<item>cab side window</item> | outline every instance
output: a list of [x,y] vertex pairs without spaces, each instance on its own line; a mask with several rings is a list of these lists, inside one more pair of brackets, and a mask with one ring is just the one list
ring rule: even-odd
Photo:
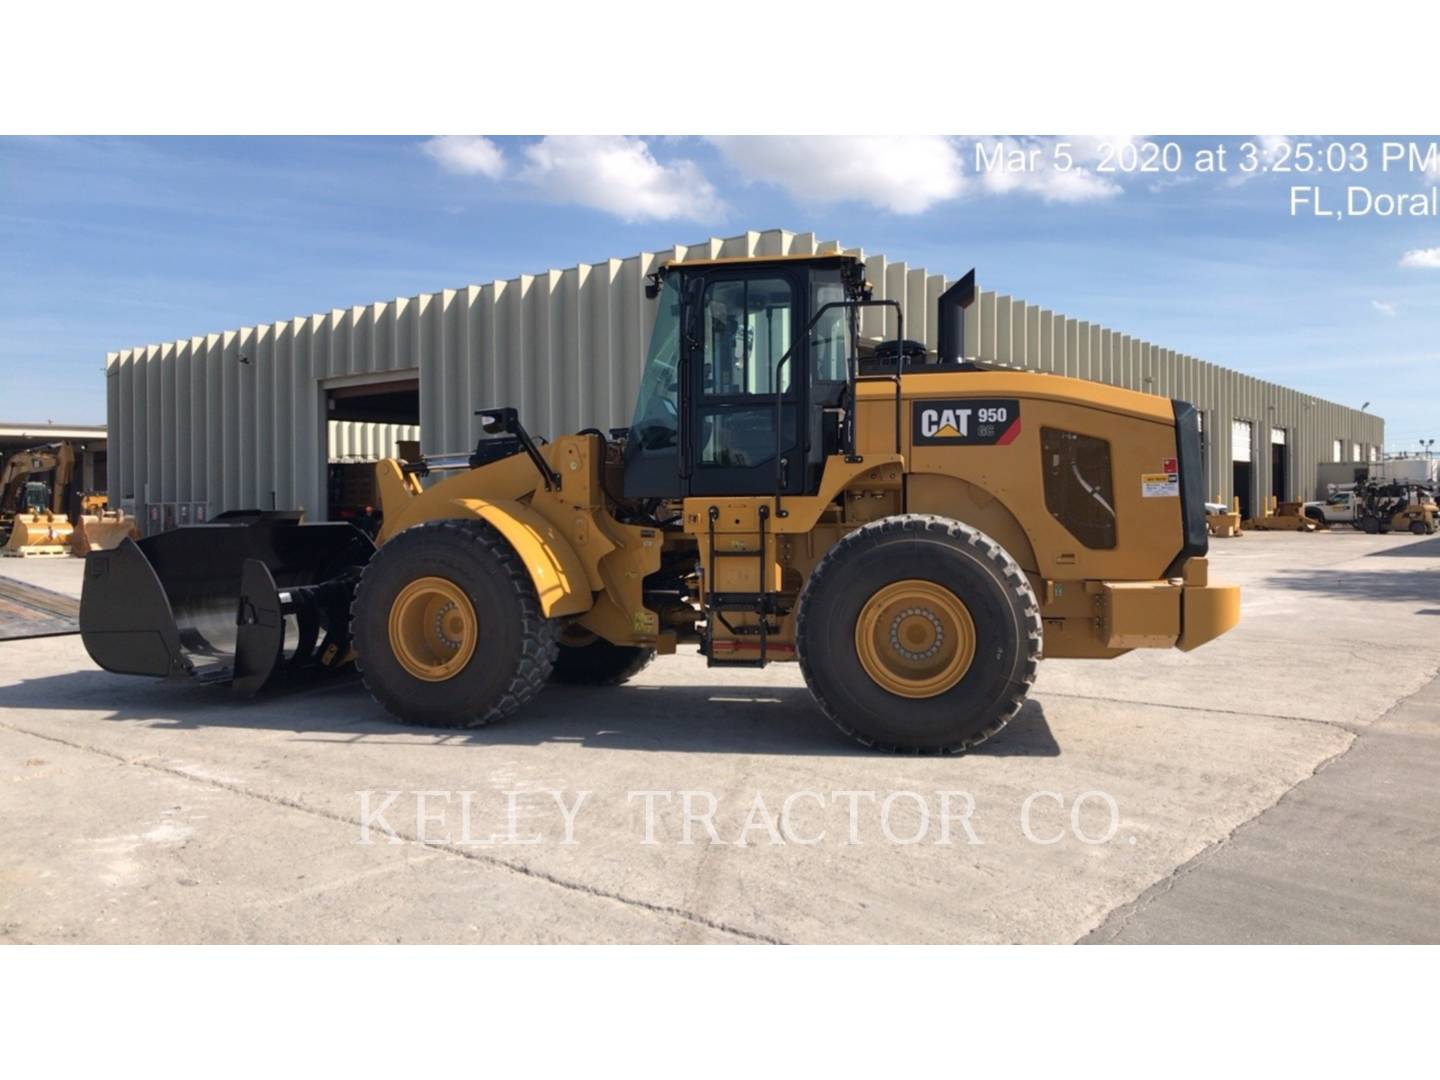
[[[811,336],[812,368],[814,383],[831,383],[844,382],[847,378],[847,360],[852,353],[847,313],[843,309],[835,308],[820,315]],[[845,290],[837,275],[835,281],[822,281],[816,285],[812,312],[820,312],[830,303],[842,303],[846,298]]]
[[[714,282],[706,289],[702,321],[703,343],[703,365],[702,392],[705,396],[774,395],[777,364],[790,348],[793,330],[793,298],[790,283],[782,279],[742,279]],[[778,374],[782,388],[788,391],[794,374],[790,363]]]

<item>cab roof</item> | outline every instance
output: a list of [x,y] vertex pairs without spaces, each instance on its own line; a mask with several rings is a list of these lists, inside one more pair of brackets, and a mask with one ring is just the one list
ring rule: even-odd
[[857,256],[841,253],[808,254],[737,256],[709,259],[669,259],[662,265],[665,270],[683,269],[687,270],[730,265],[806,262],[844,262],[861,263]]

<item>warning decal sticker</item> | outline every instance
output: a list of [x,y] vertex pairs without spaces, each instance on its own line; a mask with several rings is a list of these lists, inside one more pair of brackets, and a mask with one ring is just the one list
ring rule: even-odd
[[1179,497],[1179,489],[1178,474],[1172,473],[1154,473],[1152,474],[1142,474],[1142,496],[1146,498],[1165,497]]

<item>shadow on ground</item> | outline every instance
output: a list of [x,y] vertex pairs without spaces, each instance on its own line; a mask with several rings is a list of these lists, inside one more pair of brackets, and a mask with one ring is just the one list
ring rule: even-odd
[[[607,688],[548,687],[520,716],[492,727],[458,731],[412,728],[392,723],[353,677],[335,677],[297,687],[274,689],[253,700],[235,697],[225,686],[143,681],[91,670],[42,677],[0,687],[0,709],[100,711],[116,722],[142,722],[166,729],[249,728],[293,732],[300,735],[328,732],[349,734],[357,741],[376,735],[400,733],[444,745],[535,746],[553,742],[616,750],[827,756],[872,754],[834,730],[803,687],[669,686],[638,685]],[[1031,699],[1004,730],[971,753],[981,756],[1057,757],[1061,751],[1046,720],[1042,703]]]
[[1424,557],[1440,559],[1440,536],[1428,539],[1422,540],[1393,549],[1384,549],[1372,552],[1364,557],[1368,558],[1413,557]]
[[[1403,570],[1365,571],[1323,569],[1325,570],[1289,571],[1266,579],[1265,586],[1349,599],[1363,599],[1383,601],[1432,603],[1440,599],[1440,571],[1407,571]],[[1390,555],[1400,552],[1386,552]]]

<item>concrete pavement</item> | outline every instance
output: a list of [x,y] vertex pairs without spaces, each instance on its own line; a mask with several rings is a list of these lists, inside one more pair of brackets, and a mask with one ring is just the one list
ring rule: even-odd
[[1284,796],[1279,803],[1112,914],[1086,940],[1093,943],[1407,943],[1440,941],[1440,679],[1435,680],[1363,731],[1349,750]]
[[[1238,630],[1194,653],[1138,652],[1109,663],[1046,660],[1030,703],[1010,728],[971,756],[939,760],[885,757],[849,746],[813,707],[794,664],[753,671],[708,670],[694,653],[657,660],[630,685],[610,690],[548,689],[524,716],[496,728],[451,735],[394,726],[352,681],[327,682],[245,703],[216,688],[165,685],[97,672],[74,637],[0,643],[0,941],[1071,941],[1112,931],[1126,908],[1208,851],[1288,810],[1315,772],[1346,754],[1395,705],[1427,685],[1440,667],[1440,539],[1335,535],[1256,534],[1212,544],[1212,577],[1245,585],[1244,618]],[[1389,813],[1378,804],[1357,820],[1335,804],[1303,803],[1313,832],[1369,827]],[[1430,887],[1400,859],[1382,881],[1399,912]],[[1388,924],[1377,913],[1366,932],[1429,941],[1414,921]],[[1180,940],[1187,915],[1149,939]],[[1398,768],[1392,778],[1407,795],[1420,777]],[[1301,925],[1322,940],[1329,915]],[[1281,846],[1298,826],[1273,833]]]

